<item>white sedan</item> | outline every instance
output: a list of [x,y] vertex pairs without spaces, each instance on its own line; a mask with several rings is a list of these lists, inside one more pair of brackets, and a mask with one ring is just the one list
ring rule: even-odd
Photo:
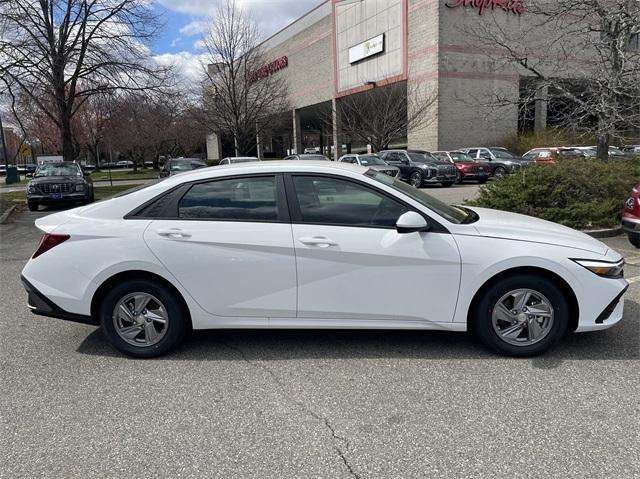
[[622,319],[625,288],[622,256],[591,237],[568,228],[526,216],[479,208],[449,206],[386,174],[343,163],[282,161],[231,165],[188,172],[122,196],[40,218],[35,225],[44,232],[40,245],[22,272],[29,307],[35,314],[99,325],[116,348],[135,357],[154,357],[176,348],[188,329],[237,328],[342,328],[473,330],[484,344],[503,355],[528,356],[543,352],[566,333],[607,329]]

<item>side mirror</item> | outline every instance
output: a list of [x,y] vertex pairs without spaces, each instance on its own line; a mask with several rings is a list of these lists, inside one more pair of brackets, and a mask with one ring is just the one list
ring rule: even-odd
[[429,226],[427,222],[424,217],[417,213],[412,211],[410,211],[401,215],[397,221],[396,226],[397,232],[401,234],[417,232],[423,232],[429,230]]

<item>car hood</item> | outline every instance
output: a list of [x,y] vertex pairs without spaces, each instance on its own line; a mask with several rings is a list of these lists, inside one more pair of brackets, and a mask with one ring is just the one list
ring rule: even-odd
[[497,210],[474,207],[469,207],[479,215],[479,220],[472,224],[481,236],[539,243],[579,249],[602,255],[606,254],[608,247],[603,243],[581,232],[552,222],[524,215]]
[[82,177],[74,176],[45,176],[43,177],[36,177],[31,179],[29,183],[35,184],[50,183],[73,182],[80,182],[84,179]]

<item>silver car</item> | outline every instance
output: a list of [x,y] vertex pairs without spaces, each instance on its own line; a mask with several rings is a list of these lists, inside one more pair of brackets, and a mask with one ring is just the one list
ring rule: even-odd
[[399,176],[400,172],[399,168],[389,165],[385,162],[376,154],[365,154],[361,155],[357,154],[346,154],[339,158],[338,162],[345,162],[368,167],[374,170],[382,172],[395,178]]

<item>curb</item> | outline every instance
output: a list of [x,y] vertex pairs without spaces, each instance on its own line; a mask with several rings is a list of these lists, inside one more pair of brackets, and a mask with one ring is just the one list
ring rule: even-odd
[[589,230],[583,230],[582,232],[594,238],[607,238],[614,237],[620,235],[623,231],[621,226],[607,229]]
[[4,224],[8,223],[7,219],[8,220],[13,212],[15,211],[18,205],[15,204],[11,206],[0,216],[0,224]]

